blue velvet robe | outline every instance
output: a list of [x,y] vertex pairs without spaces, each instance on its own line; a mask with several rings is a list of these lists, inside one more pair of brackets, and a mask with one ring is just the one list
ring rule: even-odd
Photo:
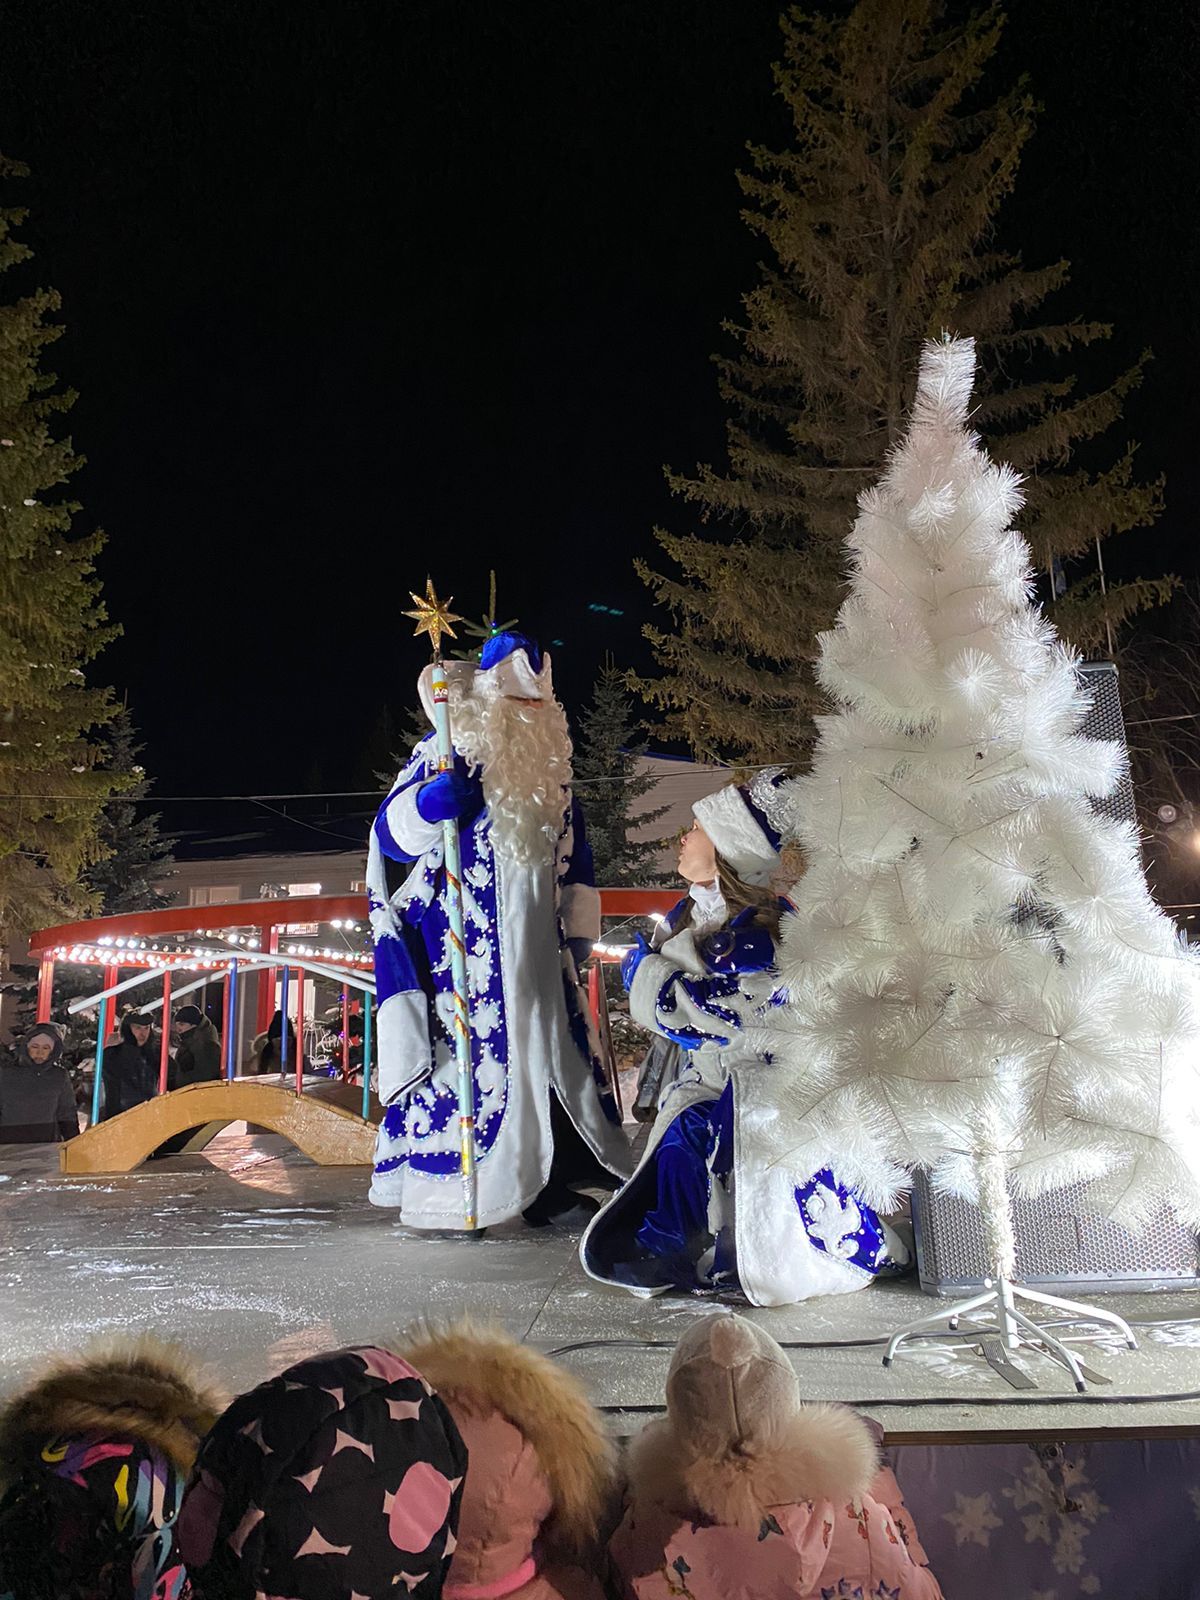
[[[547,1182],[553,1150],[550,1099],[555,1094],[593,1155],[615,1176],[624,1177],[632,1165],[567,941],[599,935],[599,905],[579,807],[565,794],[563,824],[555,860],[542,867],[519,866],[495,856],[487,808],[459,830],[477,1131],[478,1220],[481,1226],[516,1216],[537,1197]],[[433,740],[420,742],[377,815],[369,848],[368,887],[378,986],[379,1095],[386,1108],[378,1139],[370,1199],[377,1205],[399,1207],[405,1224],[451,1229],[462,1224],[456,1064],[452,1044],[453,995],[441,826],[423,821],[416,807],[417,791],[436,769]],[[388,893],[385,858],[413,863],[401,888]]]
[[774,970],[775,949],[766,930],[748,913],[698,938],[684,922],[686,899],[666,919],[632,979],[629,1008],[633,1019],[676,1041],[687,1053],[686,1064],[665,1092],[646,1152],[632,1179],[592,1221],[581,1245],[583,1264],[592,1277],[646,1294],[672,1287],[740,1290],[755,1305],[774,1305],[863,1287],[879,1273],[908,1270],[912,1257],[902,1239],[825,1168],[812,1173],[790,1172],[782,1163],[771,1166],[755,1125],[771,1114],[773,1075],[783,1070],[749,1044],[745,1033],[785,1001]]

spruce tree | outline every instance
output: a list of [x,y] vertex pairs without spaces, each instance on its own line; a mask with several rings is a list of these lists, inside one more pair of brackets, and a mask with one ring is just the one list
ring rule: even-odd
[[[82,464],[69,439],[55,434],[53,422],[75,399],[42,365],[44,350],[63,330],[51,320],[61,304],[56,293],[42,288],[0,305],[0,943],[14,930],[37,927],[90,904],[80,873],[104,851],[100,836],[103,805],[120,783],[97,765],[100,750],[94,733],[111,719],[115,708],[109,690],[87,686],[82,669],[114,635],[101,601],[94,566],[104,538],[97,532],[73,538],[71,526],[79,507],[60,492]],[[14,235],[26,212],[0,206],[0,273],[21,265],[31,253]],[[25,167],[0,157],[0,182],[27,176]]]
[[637,771],[637,762],[647,746],[640,739],[624,677],[611,663],[606,664],[595,681],[591,703],[581,714],[573,764],[575,792],[584,808],[589,843],[594,857],[596,884],[607,887],[649,885],[662,875],[655,861],[662,847],[662,838],[644,833],[665,815],[668,806],[640,810],[638,803],[655,788],[655,777]]
[[98,910],[105,915],[166,907],[173,897],[160,893],[154,886],[174,874],[170,840],[160,832],[161,813],[147,811],[143,803],[150,791],[150,782],[137,758],[142,750],[129,709],[123,706],[114,717],[105,742],[104,769],[109,774],[121,778],[123,791],[108,802],[101,816],[100,836],[105,855],[84,871],[84,886],[98,897]]
[[728,467],[667,473],[671,489],[695,507],[703,533],[655,532],[671,569],[638,568],[674,625],[647,628],[662,676],[639,687],[661,714],[661,731],[685,740],[698,756],[760,761],[796,759],[811,742],[819,698],[811,671],[817,632],[831,624],[842,590],[842,535],[862,491],[899,438],[921,341],[947,328],[975,338],[981,362],[974,425],[986,428],[994,453],[1028,477],[1021,526],[1041,575],[1065,571],[1074,579],[1053,610],[1058,630],[1083,650],[1107,650],[1122,621],[1170,593],[1170,578],[1105,585],[1096,567],[1097,541],[1149,524],[1161,508],[1161,486],[1136,480],[1130,443],[1098,472],[1080,463],[1078,451],[1119,422],[1124,398],[1141,379],[1145,357],[1100,392],[1082,394],[1061,359],[1112,332],[1101,323],[1038,313],[1069,279],[1066,261],[1031,267],[995,242],[996,220],[1034,126],[1035,105],[1023,81],[989,101],[982,87],[1004,23],[995,5],[956,29],[943,29],[936,0],[858,0],[849,14],[831,18],[791,8],[781,18],[785,51],[773,78],[792,120],[793,138],[784,150],[750,147],[752,171],[741,174],[746,223],[768,252],[760,280],[744,298],[742,319],[724,326],[737,351],[716,361],[726,410]]

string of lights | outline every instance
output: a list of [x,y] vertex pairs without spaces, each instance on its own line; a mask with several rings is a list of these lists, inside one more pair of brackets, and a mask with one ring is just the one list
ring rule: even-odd
[[[127,968],[189,968],[197,970],[225,969],[240,956],[262,951],[262,941],[258,935],[202,930],[199,939],[224,940],[225,949],[211,943],[179,947],[140,938],[102,935],[94,941],[60,945],[43,953],[46,958],[74,964],[112,966]],[[368,952],[317,946],[306,942],[290,942],[280,948],[279,954],[322,960],[357,969],[372,967],[373,958]],[[356,932],[361,930],[361,924],[338,920],[330,926]]]

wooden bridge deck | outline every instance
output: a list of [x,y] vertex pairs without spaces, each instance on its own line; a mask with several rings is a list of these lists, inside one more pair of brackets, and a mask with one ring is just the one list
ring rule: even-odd
[[320,1166],[368,1166],[372,1162],[376,1128],[353,1112],[317,1094],[298,1095],[292,1090],[254,1078],[195,1084],[152,1099],[132,1109],[96,1125],[60,1147],[61,1172],[76,1175],[132,1172],[168,1139],[202,1128],[210,1137],[231,1122],[243,1122],[281,1136]]

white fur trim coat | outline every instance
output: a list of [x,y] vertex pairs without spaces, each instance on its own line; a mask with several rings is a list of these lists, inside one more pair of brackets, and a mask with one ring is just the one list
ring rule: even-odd
[[818,1295],[850,1292],[868,1285],[878,1271],[907,1268],[910,1254],[902,1242],[827,1171],[799,1174],[783,1163],[773,1164],[759,1129],[776,1115],[778,1068],[748,1042],[747,1031],[784,1000],[773,964],[775,952],[763,928],[735,921],[695,939],[690,926],[679,927],[689,902],[683,900],[657,930],[654,950],[640,961],[629,992],[632,1019],[684,1046],[685,1062],[664,1096],[642,1160],[632,1179],[590,1223],[580,1247],[585,1270],[600,1282],[621,1283],[610,1268],[654,1202],[656,1151],[670,1128],[689,1106],[718,1100],[728,1088],[731,1099],[732,1168],[725,1180],[709,1179],[709,1231],[715,1236],[732,1231],[740,1287],[753,1305],[785,1305]]
[[638,1600],[799,1600],[826,1595],[843,1600],[942,1600],[891,1470],[877,1466],[877,1453],[868,1424],[844,1407],[804,1405],[768,1446],[734,1448],[717,1459],[691,1457],[674,1434],[669,1418],[651,1424],[631,1446],[625,1516],[609,1547],[626,1595]]
[[[555,1093],[592,1153],[618,1178],[633,1165],[596,1048],[595,1037],[567,940],[597,937],[600,913],[580,811],[567,793],[556,858],[544,866],[517,866],[495,855],[487,809],[460,830],[467,966],[477,1115],[478,1222],[485,1226],[519,1215],[546,1186],[553,1151],[549,1103]],[[379,1096],[386,1108],[377,1141],[371,1203],[398,1207],[406,1225],[447,1230],[463,1226],[455,1060],[451,1042],[453,1002],[441,826],[423,821],[416,807],[417,792],[435,768],[432,740],[420,743],[380,810],[370,841],[368,887],[378,989]],[[413,863],[402,885],[389,894],[385,858]]]

